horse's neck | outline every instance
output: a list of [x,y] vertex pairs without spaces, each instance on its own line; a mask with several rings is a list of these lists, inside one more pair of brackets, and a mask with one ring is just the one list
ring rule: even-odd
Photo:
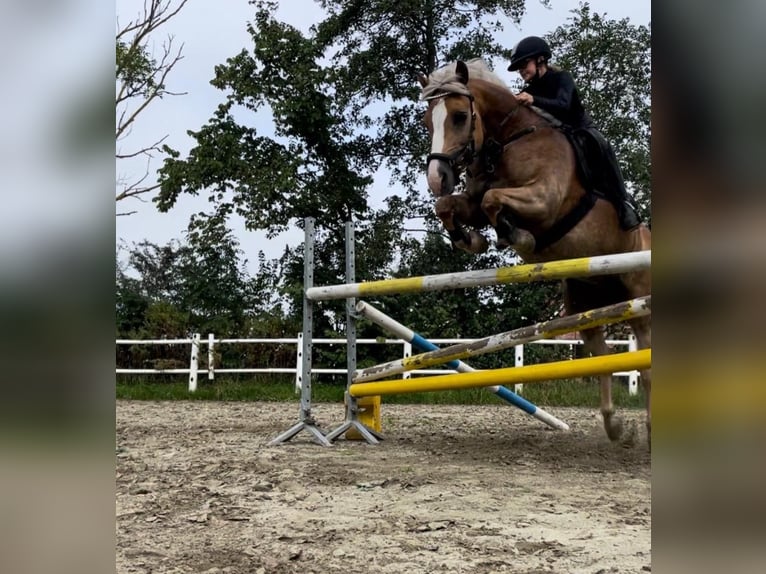
[[499,141],[516,131],[532,125],[541,123],[544,119],[526,106],[517,104],[513,94],[508,90],[496,89],[484,95],[480,103],[486,138],[491,137]]

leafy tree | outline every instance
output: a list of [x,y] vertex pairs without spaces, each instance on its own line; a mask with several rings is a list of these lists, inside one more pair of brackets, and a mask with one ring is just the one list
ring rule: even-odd
[[[243,51],[218,67],[212,84],[228,93],[227,100],[201,130],[189,133],[198,143],[185,160],[175,154],[160,170],[161,189],[157,199],[159,210],[169,210],[183,193],[208,192],[210,201],[232,203],[251,228],[277,233],[308,215],[317,218],[318,227],[337,227],[337,221],[368,219],[367,190],[376,171],[384,164],[393,171],[395,181],[410,188],[408,202],[411,212],[421,197],[415,185],[427,147],[415,79],[416,72],[427,72],[455,57],[507,55],[507,49],[492,39],[502,31],[501,14],[519,20],[524,11],[524,0],[487,0],[472,2],[447,2],[431,0],[393,2],[388,0],[320,2],[329,15],[307,38],[297,29],[273,19],[276,2],[257,0],[255,20],[248,27],[254,46],[253,52]],[[275,137],[260,136],[254,128],[236,122],[236,106],[255,113],[267,106],[273,114]]]
[[121,262],[118,256],[116,266],[116,326],[117,336],[131,337],[140,332],[141,327],[143,326],[150,301],[141,291],[140,280],[129,276],[126,271],[126,265]]
[[[524,0],[472,2],[321,2],[329,17],[308,35],[273,18],[275,2],[255,1],[256,15],[249,27],[254,49],[239,53],[216,68],[212,84],[228,94],[206,125],[190,133],[196,144],[185,159],[172,150],[159,172],[161,187],[156,199],[159,210],[169,210],[183,193],[206,193],[215,210],[225,209],[241,215],[250,229],[263,229],[272,236],[312,215],[317,221],[317,284],[341,281],[344,267],[343,222],[352,219],[360,222],[357,278],[365,279],[393,268],[403,217],[426,214],[433,219],[430,197],[426,202],[415,185],[427,147],[415,79],[416,71],[428,72],[457,55],[466,58],[482,54],[503,54],[508,52],[491,38],[502,30],[501,13],[518,20],[523,13]],[[368,203],[368,189],[374,174],[383,165],[390,167],[397,183],[410,186],[407,199],[388,198],[388,208],[378,213]],[[302,277],[302,254],[296,249],[280,262],[286,271],[282,291],[298,296]],[[239,116],[271,111],[275,135],[263,135]],[[336,327],[333,312],[327,316],[328,326]],[[292,309],[297,312],[300,302],[293,297]]]
[[[117,279],[118,301],[118,327],[125,336],[142,331],[153,337],[165,336],[176,337],[188,336],[192,332],[213,332],[219,335],[238,335],[244,331],[249,317],[271,302],[269,294],[256,292],[254,283],[248,276],[238,243],[224,223],[226,216],[223,212],[208,217],[192,219],[183,244],[175,241],[161,247],[145,240],[132,248],[125,263],[118,263]],[[158,320],[157,330],[150,322],[151,316]]]
[[[374,152],[392,173],[393,183],[403,186],[409,191],[408,201],[418,205],[420,214],[430,211],[430,204],[423,205],[421,191],[416,188],[417,176],[423,172],[422,159],[429,149],[422,123],[422,108],[418,101],[420,88],[414,80],[418,72],[428,73],[448,62],[458,59],[508,57],[511,51],[496,40],[502,38],[505,27],[504,17],[518,23],[525,12],[525,0],[480,0],[467,2],[451,0],[322,0],[321,5],[328,11],[328,18],[316,27],[316,41],[320,46],[332,49],[332,69],[339,96],[348,99],[350,108],[361,127],[376,129]],[[380,113],[380,102],[386,102],[385,112]]]
[[[182,192],[197,194],[207,190],[212,203],[232,205],[251,229],[263,229],[274,235],[308,216],[316,217],[319,227],[337,227],[338,222],[367,216],[366,189],[370,182],[369,138],[363,134],[354,134],[344,115],[345,110],[330,95],[333,91],[327,79],[327,71],[315,63],[322,57],[312,41],[291,26],[274,21],[267,10],[260,10],[248,29],[254,40],[254,54],[243,51],[217,68],[213,85],[228,92],[227,101],[218,107],[209,123],[197,132],[188,132],[197,142],[185,161],[175,152],[160,170],[161,189],[157,201],[160,210],[169,210]],[[234,117],[239,106],[253,113],[268,105],[274,116],[276,138],[260,136],[255,128],[239,124]]]
[[[277,279],[281,273],[274,262],[266,262],[263,252],[259,254],[260,271],[255,278],[249,277],[238,243],[224,223],[228,214],[221,212],[193,218],[183,243],[172,242],[162,247],[146,241],[134,246],[128,252],[127,260],[117,262],[117,336],[125,338],[185,338],[194,333],[212,333],[223,338],[294,336],[301,328],[285,318],[283,299],[279,297]],[[289,356],[289,367],[294,360],[294,348],[278,348],[272,345],[260,347],[231,345],[227,344],[217,350],[217,366],[283,363]],[[118,350],[118,363],[122,365],[163,367],[182,366],[188,363],[188,348],[127,347],[121,346]],[[203,365],[207,357],[200,357]]]

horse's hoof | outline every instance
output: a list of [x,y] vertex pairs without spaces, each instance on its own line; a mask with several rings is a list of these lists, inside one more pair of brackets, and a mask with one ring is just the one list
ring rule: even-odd
[[623,433],[620,439],[620,443],[622,447],[626,449],[630,449],[634,448],[637,442],[638,433],[637,426],[635,421],[631,421],[628,425],[627,431]]
[[498,238],[496,242],[496,247],[497,249],[502,250],[509,248],[512,244],[505,238]]
[[619,441],[623,434],[623,423],[621,418],[616,416],[604,416],[604,428],[609,439],[613,442]]
[[473,253],[478,254],[486,252],[489,248],[489,244],[486,238],[481,234],[474,230],[469,231],[470,241],[470,251]]

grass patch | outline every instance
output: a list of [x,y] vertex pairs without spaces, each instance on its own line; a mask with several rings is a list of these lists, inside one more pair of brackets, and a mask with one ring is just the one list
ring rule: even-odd
[[[118,377],[115,396],[119,399],[142,400],[202,400],[225,401],[296,401],[299,396],[295,394],[293,377],[270,376],[266,377],[219,377],[212,381],[200,379],[195,393],[188,392],[188,381],[176,376],[162,382],[157,376],[152,378],[130,377]],[[594,380],[560,380],[542,383],[532,383],[524,386],[523,397],[539,406],[578,406],[593,407],[598,406],[600,399],[598,383]],[[389,404],[497,404],[502,402],[497,396],[482,389],[459,390],[384,396],[383,402]],[[342,402],[345,389],[344,383],[316,381],[312,382],[312,402]],[[613,384],[613,400],[616,407],[627,408],[643,408],[645,403],[643,392],[633,397],[628,393],[627,386],[618,378]]]

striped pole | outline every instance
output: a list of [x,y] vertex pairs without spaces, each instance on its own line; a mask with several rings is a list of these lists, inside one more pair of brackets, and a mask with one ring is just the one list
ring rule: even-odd
[[[418,334],[366,302],[360,301],[356,305],[356,312],[375,324],[406,341],[423,351],[437,351],[438,347]],[[484,388],[553,428],[564,430],[569,430],[569,425],[503,386],[493,385]],[[447,366],[462,373],[475,372],[473,368],[461,361],[450,361]]]
[[405,380],[397,380],[352,384],[349,388],[349,393],[356,397],[393,394],[402,394],[464,389],[482,387],[500,383],[528,383],[567,378],[575,378],[603,374],[608,374],[623,370],[639,370],[651,368],[651,348],[638,351],[520,367],[514,367],[449,375],[427,377]]
[[307,298],[314,301],[340,299],[453,289],[511,283],[517,283],[623,273],[649,269],[651,265],[651,250],[600,256],[533,264],[527,264],[488,270],[472,271],[406,278],[308,288],[305,293]]
[[562,334],[625,320],[650,314],[651,310],[651,296],[645,296],[620,303],[535,324],[481,339],[468,343],[462,343],[425,353],[356,371],[353,381],[357,383],[365,383],[408,371],[433,366],[447,362],[501,350],[541,339],[553,338]]

